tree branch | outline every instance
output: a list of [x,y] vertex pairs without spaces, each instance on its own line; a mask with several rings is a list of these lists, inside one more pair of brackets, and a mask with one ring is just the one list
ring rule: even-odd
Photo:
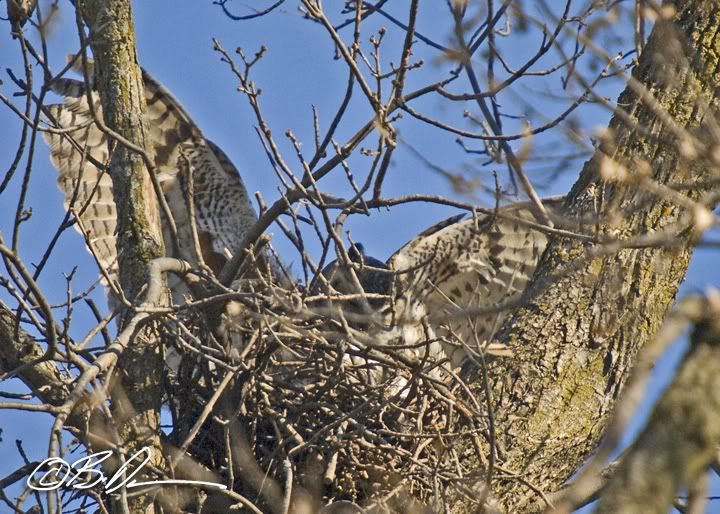
[[[514,348],[515,359],[496,362],[490,364],[499,444],[506,449],[503,467],[533,478],[534,484],[547,492],[557,490],[597,446],[638,350],[655,336],[686,272],[693,243],[692,233],[686,231],[680,247],[630,248],[592,258],[593,246],[576,240],[554,238],[540,263],[534,284],[540,290],[502,329],[497,338]],[[670,198],[657,198],[642,185],[645,176],[658,185],[682,184],[688,199],[697,200],[704,194],[700,185],[711,176],[713,165],[704,155],[682,156],[673,142],[678,126],[699,135],[704,118],[718,113],[718,79],[711,72],[716,69],[720,52],[720,6],[708,0],[677,2],[678,14],[671,20],[658,20],[633,76],[646,92],[637,93],[637,84],[628,87],[617,102],[628,111],[614,117],[603,143],[584,169],[566,201],[565,214],[601,220],[594,229],[599,237],[616,237],[620,241],[693,221],[693,213]],[[532,494],[521,481],[509,479],[495,481],[493,488],[509,512],[525,506],[524,494]],[[628,172],[622,181],[603,180],[601,176],[609,159]],[[670,127],[655,110],[660,106],[672,122]],[[624,124],[628,116],[637,123],[631,127]],[[546,282],[552,276],[561,276],[552,284]]]
[[658,513],[668,512],[681,488],[690,487],[705,474],[713,461],[720,438],[720,397],[716,394],[720,387],[720,296],[716,291],[709,296],[694,302],[694,315],[695,327],[691,336],[691,346],[674,380],[657,405],[646,427],[627,452],[619,468],[609,482],[595,511],[599,514],[609,513],[618,514],[639,512]]

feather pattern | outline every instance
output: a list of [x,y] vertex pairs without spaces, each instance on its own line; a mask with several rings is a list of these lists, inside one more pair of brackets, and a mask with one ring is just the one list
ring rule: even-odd
[[419,323],[427,319],[440,343],[435,343],[430,351],[439,358],[443,357],[440,348],[454,366],[461,366],[470,351],[480,351],[492,337],[507,313],[500,309],[495,313],[478,313],[473,311],[488,310],[520,295],[524,292],[547,243],[547,235],[530,224],[538,222],[528,204],[519,203],[501,208],[490,214],[477,214],[473,217],[455,216],[430,228],[401,248],[388,261],[389,267],[394,271],[398,296],[393,315],[403,329],[405,342],[418,337]]
[[[167,255],[185,259],[194,264],[199,261],[189,213],[194,211],[200,250],[204,261],[217,273],[230,252],[238,246],[243,235],[256,220],[256,214],[238,171],[219,147],[206,139],[176,99],[159,83],[143,71],[146,108],[144,114],[145,130],[154,149],[155,172],[177,228],[177,242],[173,241],[164,211],[161,220]],[[54,82],[53,90],[64,97],[64,103],[48,106],[50,125],[63,129],[63,133],[45,132],[45,139],[50,148],[52,162],[59,172],[58,183],[65,196],[65,206],[77,213],[91,249],[111,280],[117,280],[117,255],[116,242],[117,214],[113,197],[111,177],[104,170],[109,163],[108,138],[93,121],[84,82],[71,79],[59,79]],[[102,109],[97,91],[90,92],[94,109],[98,116],[102,116]],[[187,200],[192,194],[192,211]]]

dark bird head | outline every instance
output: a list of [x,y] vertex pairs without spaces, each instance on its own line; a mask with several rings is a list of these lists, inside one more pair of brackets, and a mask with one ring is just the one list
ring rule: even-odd
[[[373,268],[384,269],[389,269],[385,262],[379,260],[371,256],[366,256],[364,246],[362,243],[353,243],[348,252],[348,256],[352,262]],[[389,277],[388,273],[381,273],[385,275]]]
[[[359,269],[355,270],[359,281],[365,293],[382,294],[389,294],[392,282],[392,277],[390,273],[383,270],[389,270],[388,266],[382,261],[376,258],[366,255],[364,247],[361,243],[353,243],[348,250],[348,257],[351,262],[359,265]],[[349,271],[340,259],[336,259],[327,265],[322,271],[322,275],[329,279],[338,291],[349,294],[358,293],[352,289]]]
[[389,270],[388,266],[380,260],[365,254],[364,247],[361,243],[353,243],[348,252],[348,256],[352,262],[357,263],[361,265],[361,269],[357,272],[358,278],[366,293],[385,294],[389,293],[391,286],[391,274],[382,270]]
[[365,251],[364,246],[360,243],[353,243],[348,251],[348,255],[351,261],[358,263],[362,263],[365,256]]

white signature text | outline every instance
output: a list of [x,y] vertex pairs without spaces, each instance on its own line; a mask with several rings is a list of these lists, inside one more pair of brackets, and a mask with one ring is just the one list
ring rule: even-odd
[[[113,454],[112,450],[103,451],[83,457],[70,464],[62,458],[53,457],[46,459],[37,466],[27,479],[28,487],[37,491],[48,491],[63,488],[81,490],[99,487],[103,487],[106,493],[111,493],[123,487],[130,488],[168,484],[177,485],[195,485],[223,489],[227,489],[226,485],[210,482],[186,480],[159,480],[138,482],[135,478],[152,457],[152,450],[148,447],[144,447],[129,458],[108,478],[99,466]],[[128,472],[130,465],[139,462],[133,470]]]

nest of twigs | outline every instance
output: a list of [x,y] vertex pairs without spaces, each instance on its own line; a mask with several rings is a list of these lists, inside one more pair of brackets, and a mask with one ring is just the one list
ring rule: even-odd
[[443,503],[458,495],[479,496],[489,436],[482,392],[470,389],[456,374],[436,372],[443,363],[423,358],[422,343],[411,350],[392,344],[391,329],[372,313],[350,312],[340,298],[327,299],[304,298],[295,291],[273,289],[272,293],[247,297],[226,309],[220,328],[212,329],[202,315],[192,314],[177,322],[175,348],[182,354],[182,364],[173,377],[171,406],[175,405],[175,442],[181,445],[205,411],[210,410],[188,448],[193,457],[231,483],[233,490],[254,502],[261,511],[275,511],[282,502],[312,505],[310,511],[343,499],[362,506],[369,512],[418,512],[421,504],[440,511]]

